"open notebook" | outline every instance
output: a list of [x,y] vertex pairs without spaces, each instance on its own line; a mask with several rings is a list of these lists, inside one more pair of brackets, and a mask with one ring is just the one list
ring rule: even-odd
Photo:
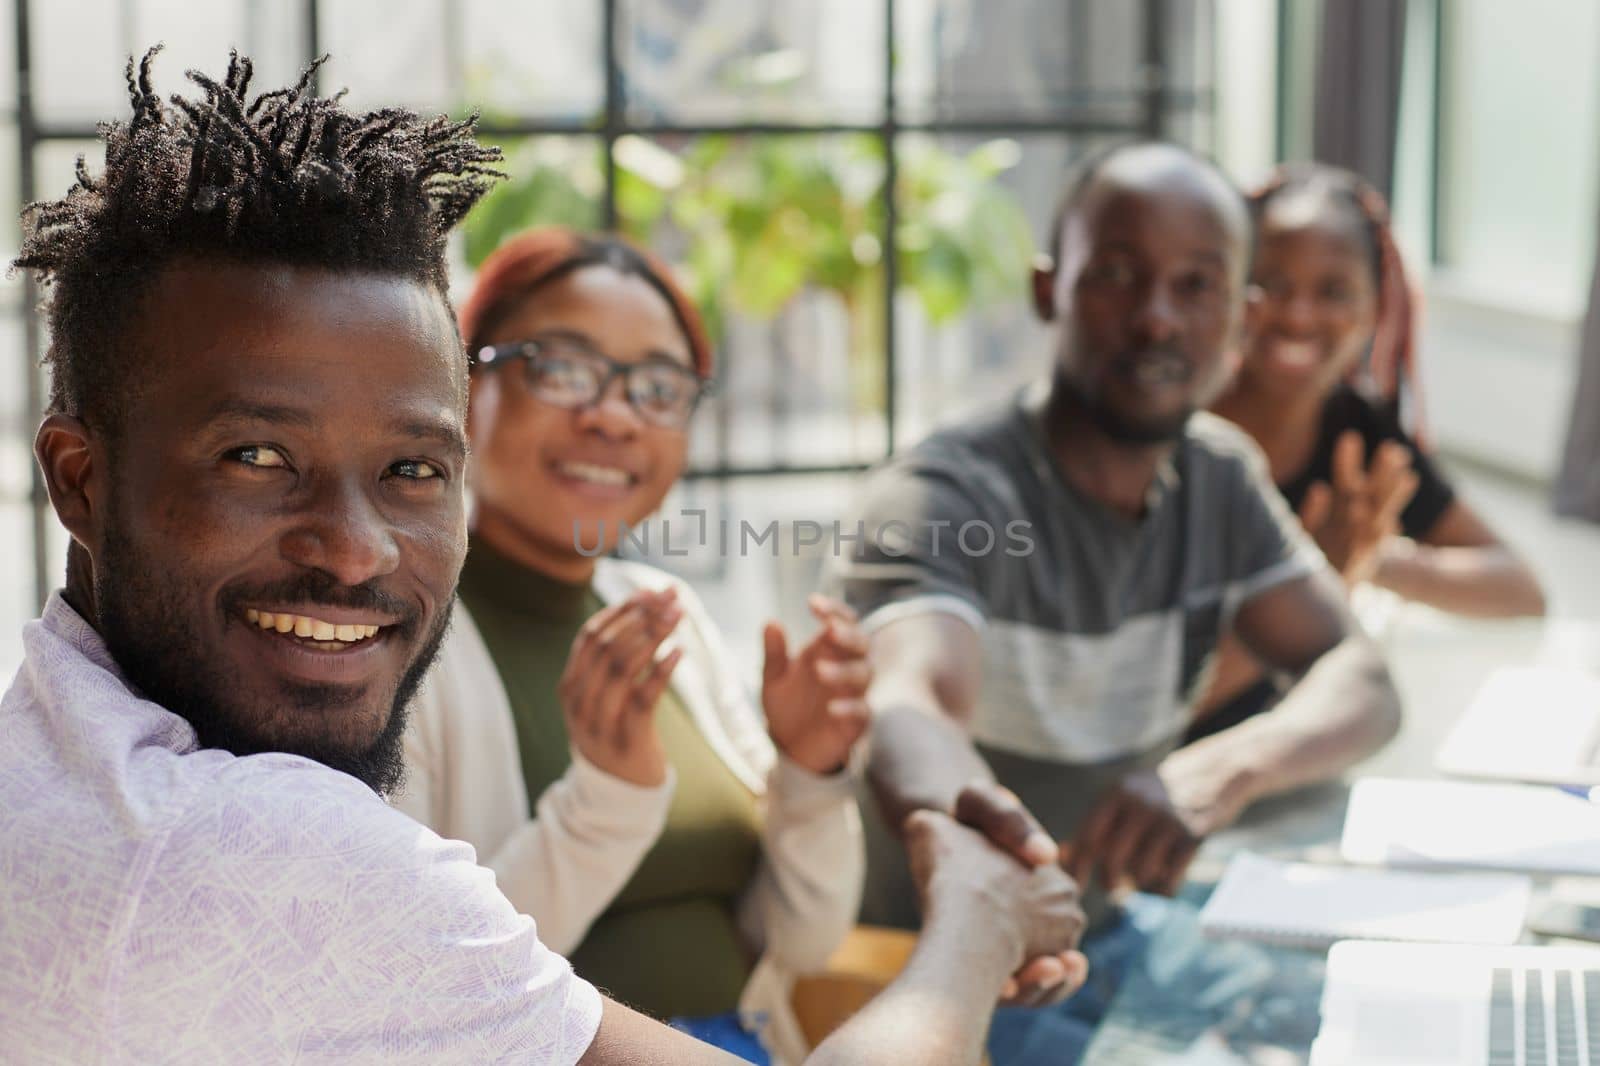
[[1422,873],[1289,863],[1242,851],[1234,856],[1200,916],[1202,930],[1209,936],[1243,938],[1284,945],[1323,948],[1340,939],[1395,940],[1488,945],[1513,945],[1521,936],[1531,889],[1527,877],[1490,873]]

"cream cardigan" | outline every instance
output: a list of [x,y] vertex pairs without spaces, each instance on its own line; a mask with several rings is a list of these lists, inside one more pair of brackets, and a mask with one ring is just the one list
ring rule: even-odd
[[[625,885],[663,828],[675,779],[657,788],[639,788],[602,771],[573,752],[573,766],[541,795],[530,818],[510,703],[485,644],[464,606],[457,604],[451,631],[414,702],[405,742],[407,781],[391,800],[395,806],[442,835],[471,843],[513,905],[536,920],[541,941],[558,952],[570,952]],[[637,590],[675,587],[684,618],[668,642],[685,650],[670,684],[713,750],[763,804],[762,860],[738,907],[739,929],[760,957],[740,1007],[769,1015],[772,1048],[789,1059],[803,1052],[786,1002],[792,977],[819,970],[856,921],[864,866],[859,819],[847,775],[822,778],[778,755],[712,620],[687,584],[652,566],[602,558],[592,584],[603,603],[619,602]]]

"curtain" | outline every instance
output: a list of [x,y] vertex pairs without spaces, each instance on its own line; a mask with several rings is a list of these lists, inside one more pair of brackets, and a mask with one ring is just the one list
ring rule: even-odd
[[1388,198],[1392,195],[1396,135],[1398,124],[1406,12],[1406,0],[1324,0],[1318,51],[1313,133],[1313,154],[1316,161],[1339,166],[1360,174]]

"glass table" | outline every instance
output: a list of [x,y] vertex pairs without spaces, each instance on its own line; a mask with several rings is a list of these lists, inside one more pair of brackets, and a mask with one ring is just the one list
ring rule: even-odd
[[[1336,862],[1349,786],[1334,783],[1267,800],[1246,813],[1237,825],[1207,841],[1191,871],[1190,882],[1176,901],[1135,901],[1134,913],[1149,937],[1143,954],[1126,975],[1083,1060],[1085,1066],[1282,1066],[1305,1062],[1318,1030],[1326,952],[1203,937],[1197,914],[1232,854],[1244,848],[1282,859]],[[1434,777],[1433,758],[1453,722],[1494,667],[1538,662],[1591,668],[1600,660],[1600,627],[1578,622],[1473,624],[1410,608],[1379,636],[1388,649],[1407,717],[1401,733],[1385,750],[1355,769],[1351,776]],[[1560,882],[1536,881],[1536,899],[1554,889],[1563,897],[1600,900],[1600,881],[1562,878]]]

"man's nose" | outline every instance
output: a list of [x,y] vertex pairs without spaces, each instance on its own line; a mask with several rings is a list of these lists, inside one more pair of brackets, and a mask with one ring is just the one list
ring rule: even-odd
[[326,483],[312,497],[292,529],[282,537],[280,551],[284,558],[300,566],[323,571],[344,586],[355,586],[393,573],[399,567],[400,551],[393,527],[365,490],[359,485],[347,483]]
[[1181,321],[1176,300],[1169,284],[1157,281],[1147,286],[1137,310],[1137,325],[1146,342],[1160,343],[1171,340],[1180,333]]

